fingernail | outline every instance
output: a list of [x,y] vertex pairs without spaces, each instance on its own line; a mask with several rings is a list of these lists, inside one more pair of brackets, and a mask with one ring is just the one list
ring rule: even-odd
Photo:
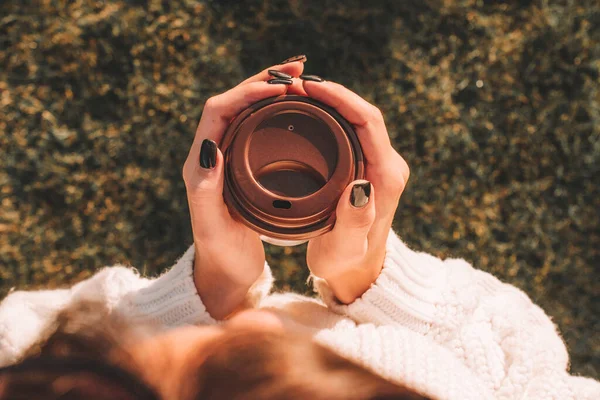
[[320,82],[324,82],[324,79],[316,75],[300,75],[300,79],[308,81]]
[[216,163],[217,148],[217,144],[213,141],[208,139],[204,139],[201,146],[200,157],[200,166],[205,169],[211,169],[215,167]]
[[269,75],[270,75],[276,78],[284,79],[288,79],[288,80],[293,78],[292,76],[286,73],[276,70],[268,70]]
[[371,184],[368,180],[364,182],[355,184],[352,189],[350,199],[352,206],[359,208],[363,207],[369,202],[369,198],[371,193]]
[[267,81],[268,84],[281,84],[290,85],[293,83],[292,79],[283,79],[275,78]]
[[305,62],[307,61],[307,57],[304,55],[298,55],[291,57],[281,62],[280,65],[289,63],[297,61]]

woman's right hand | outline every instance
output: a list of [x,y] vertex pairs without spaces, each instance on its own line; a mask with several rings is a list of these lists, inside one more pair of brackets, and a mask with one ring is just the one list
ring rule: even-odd
[[304,81],[303,86],[308,95],[334,108],[353,125],[361,145],[365,162],[365,180],[355,181],[348,185],[338,201],[336,212],[336,223],[331,231],[310,240],[307,250],[307,263],[313,275],[323,278],[339,301],[346,304],[352,303],[365,292],[375,281],[381,272],[386,254],[386,243],[398,204],[410,175],[409,167],[404,159],[392,146],[381,111],[361,97],[343,86],[333,82]]
[[231,217],[223,199],[223,155],[217,146],[232,119],[243,110],[252,104],[265,98],[284,94],[289,90],[287,84],[268,84],[266,81],[272,78],[268,73],[268,69],[275,69],[293,76],[300,76],[304,66],[301,60],[271,67],[248,79],[226,92],[211,98],[206,103],[189,154],[183,168],[183,177],[186,188],[196,253],[194,264],[194,280],[199,294],[209,313],[216,319],[223,319],[243,305],[249,289],[263,272],[265,259],[264,248],[258,234]]

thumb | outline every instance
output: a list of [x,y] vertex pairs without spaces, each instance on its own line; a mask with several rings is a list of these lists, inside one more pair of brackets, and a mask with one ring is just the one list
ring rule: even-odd
[[375,218],[374,191],[371,183],[366,180],[356,180],[348,185],[341,196],[336,209],[336,221],[334,230],[338,229],[343,236],[352,235],[357,235],[366,236],[371,227]]
[[357,180],[348,185],[339,199],[336,211],[336,221],[334,227],[330,233],[326,235],[326,243],[323,243],[324,249],[330,259],[347,264],[360,264],[368,251],[368,234],[375,219],[375,206],[373,185],[367,180]]
[[197,149],[192,149],[185,164],[183,173],[184,177],[192,222],[193,233],[195,238],[209,237],[214,235],[217,230],[227,227],[231,219],[223,198],[224,162],[224,158],[216,143],[209,139],[205,139]]

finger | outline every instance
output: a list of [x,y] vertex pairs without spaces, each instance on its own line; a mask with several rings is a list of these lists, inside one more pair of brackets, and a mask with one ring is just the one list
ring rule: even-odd
[[286,63],[288,64],[275,65],[267,68],[255,75],[243,81],[238,85],[243,85],[247,83],[254,82],[266,81],[274,77],[269,74],[269,70],[273,70],[285,73],[292,77],[297,77],[301,75],[304,69],[304,61],[295,61],[297,62]]
[[348,185],[339,200],[336,210],[336,221],[333,230],[324,236],[321,251],[323,259],[334,260],[351,265],[361,263],[366,255],[368,248],[368,234],[375,220],[376,213],[373,187],[369,181],[363,180],[357,180]]
[[390,156],[393,151],[382,114],[376,107],[369,103],[358,95],[341,85],[333,82],[326,81],[322,82],[304,81],[303,85],[306,92],[309,96],[318,100],[334,108],[347,120],[354,125],[365,156],[366,162],[373,165],[383,163]]
[[293,78],[292,80],[292,84],[288,86],[287,94],[292,94],[304,96],[307,96],[307,94],[303,87],[302,80],[298,78]]
[[193,234],[196,239],[203,239],[215,235],[215,230],[230,225],[231,217],[224,202],[222,194],[223,190],[224,168],[223,155],[215,143],[207,139],[203,142],[200,155],[194,159],[188,158],[184,166],[184,177],[192,222]]
[[351,231],[357,234],[365,234],[365,238],[375,218],[374,195],[375,195],[372,184],[366,180],[356,180],[348,185],[342,194],[336,208],[336,222],[333,231],[338,231],[345,235]]
[[222,94],[213,97],[208,100],[205,105],[192,147],[191,151],[199,152],[201,142],[205,139],[210,139],[219,144],[225,131],[233,118],[245,109],[256,102],[269,97],[285,94],[287,90],[287,85],[283,84],[269,84],[265,82],[253,82],[245,85],[237,86]]

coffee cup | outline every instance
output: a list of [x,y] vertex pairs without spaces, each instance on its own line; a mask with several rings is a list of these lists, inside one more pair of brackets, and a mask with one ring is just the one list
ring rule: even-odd
[[352,126],[334,109],[309,97],[294,95],[283,95],[262,100],[249,107],[232,120],[220,145],[225,161],[224,199],[232,215],[260,234],[264,241],[279,245],[297,245],[331,230],[335,221],[335,209],[342,192],[351,181],[364,178],[364,164],[363,155],[358,138]]

